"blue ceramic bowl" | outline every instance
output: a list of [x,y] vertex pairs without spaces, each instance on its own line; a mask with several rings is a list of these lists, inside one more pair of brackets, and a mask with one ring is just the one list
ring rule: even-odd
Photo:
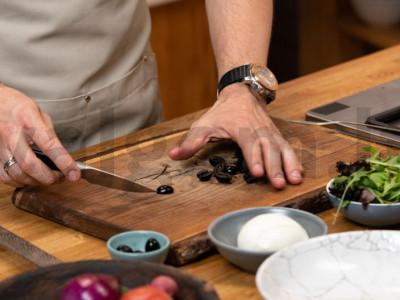
[[[365,207],[359,202],[355,202],[353,201],[345,208],[340,209],[340,212],[348,219],[354,222],[364,225],[377,227],[390,226],[400,224],[400,203],[384,204],[372,203]],[[339,206],[340,200],[339,198],[330,193],[329,188],[331,186],[334,179],[333,179],[326,185],[326,191],[328,195],[330,201],[332,205],[336,208]]]
[[[159,263],[164,263],[168,253],[170,247],[170,243],[169,239],[166,235],[153,231],[137,230],[139,231],[130,231],[121,233],[113,236],[108,240],[107,245],[108,250],[112,258],[116,260],[131,260],[152,262]],[[155,238],[160,244],[160,249],[153,251],[148,252],[144,252],[146,243],[149,238]],[[117,247],[121,245],[126,245],[130,247],[134,250],[140,250],[144,253],[127,253],[117,250]]]
[[251,273],[255,273],[262,262],[274,252],[267,252],[263,253],[247,250],[239,249],[237,245],[237,237],[242,227],[250,220],[258,215],[271,213],[276,214],[282,214],[298,222],[306,231],[309,237],[311,238],[327,234],[327,226],[324,221],[317,216],[301,210],[282,207],[255,207],[236,211],[223,215],[210,224],[208,231],[208,235],[213,243],[217,248],[220,254],[233,264],[246,271]]

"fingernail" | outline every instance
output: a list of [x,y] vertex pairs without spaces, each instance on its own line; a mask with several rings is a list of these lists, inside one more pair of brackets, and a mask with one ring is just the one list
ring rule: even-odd
[[79,172],[75,170],[73,170],[69,172],[68,175],[68,179],[71,181],[77,181],[79,178]]
[[302,178],[302,175],[300,171],[298,170],[293,170],[295,171],[292,171],[291,175],[293,176],[291,177]]
[[178,156],[180,151],[178,147],[175,148],[174,147],[171,151],[170,149],[169,155],[172,156],[170,157],[174,159],[175,158]]

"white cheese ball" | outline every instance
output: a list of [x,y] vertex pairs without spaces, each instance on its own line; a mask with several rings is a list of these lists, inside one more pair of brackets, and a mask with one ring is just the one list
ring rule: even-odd
[[307,233],[301,225],[292,219],[282,214],[276,213],[272,213],[268,214],[263,214],[253,218],[246,223],[242,228],[239,233],[237,241],[239,249],[261,252],[274,252],[297,242],[303,241],[309,238]]

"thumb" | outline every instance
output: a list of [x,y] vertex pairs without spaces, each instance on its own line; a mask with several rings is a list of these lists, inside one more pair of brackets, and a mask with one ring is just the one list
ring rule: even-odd
[[181,145],[176,147],[172,149],[169,153],[170,158],[174,160],[182,160],[187,159],[191,157],[207,144],[210,139],[211,133],[214,131],[210,128],[202,127],[193,127],[188,133]]

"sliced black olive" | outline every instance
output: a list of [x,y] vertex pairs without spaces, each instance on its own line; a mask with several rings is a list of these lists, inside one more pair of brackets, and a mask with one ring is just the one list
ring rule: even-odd
[[223,157],[219,156],[213,156],[209,158],[209,163],[213,166],[215,167],[216,166],[222,163],[225,163],[225,159]]
[[126,245],[120,245],[115,248],[119,251],[127,253],[134,253],[134,252],[131,247],[130,247]]
[[147,240],[145,247],[145,251],[148,252],[154,251],[159,249],[161,248],[160,244],[156,239],[152,238],[151,238]]
[[225,183],[227,184],[232,182],[232,176],[226,173],[221,172],[217,172],[214,174],[217,180],[221,183]]
[[208,170],[200,170],[197,174],[198,179],[203,182],[208,181],[210,180],[213,175],[213,172],[212,172]]
[[236,175],[238,173],[238,169],[236,165],[232,164],[228,164],[230,165],[225,165],[223,171],[223,172],[228,174],[231,175]]
[[252,173],[248,172],[243,175],[243,179],[247,182],[245,183],[252,184],[258,182],[259,179],[251,174]]
[[214,166],[214,173],[221,172],[223,173],[224,171],[225,166],[225,162],[222,162]]
[[163,185],[157,188],[157,193],[160,194],[170,194],[174,193],[174,189],[170,186],[168,185]]

